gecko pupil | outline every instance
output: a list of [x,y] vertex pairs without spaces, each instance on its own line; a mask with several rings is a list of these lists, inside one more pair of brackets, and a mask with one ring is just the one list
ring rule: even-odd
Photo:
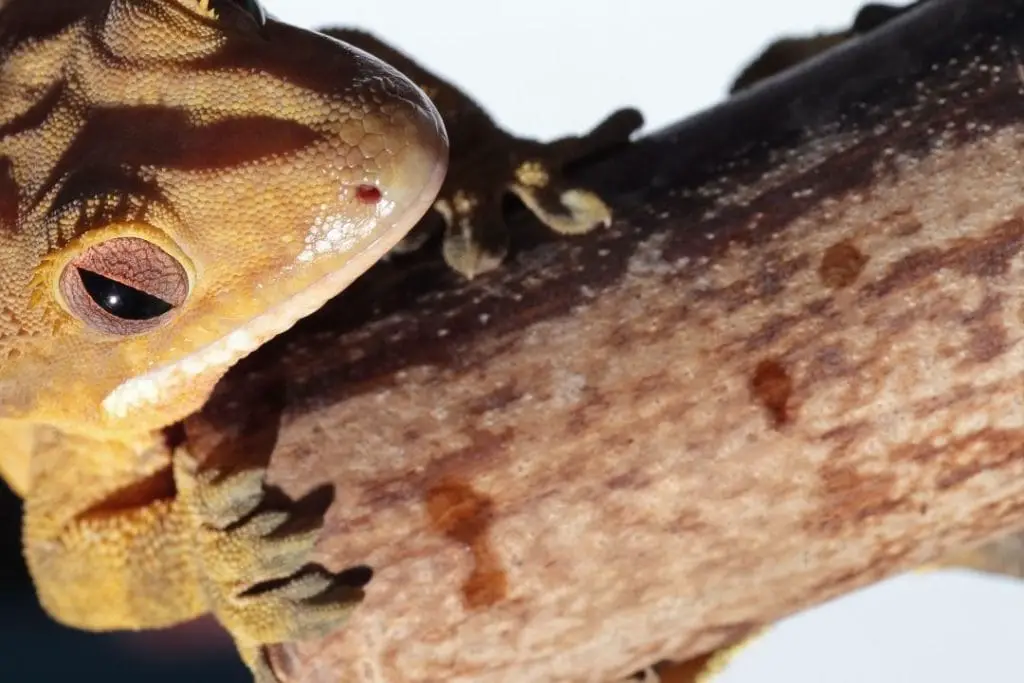
[[78,271],[85,290],[97,305],[111,315],[124,320],[149,320],[164,314],[172,308],[171,304],[147,293],[80,267]]

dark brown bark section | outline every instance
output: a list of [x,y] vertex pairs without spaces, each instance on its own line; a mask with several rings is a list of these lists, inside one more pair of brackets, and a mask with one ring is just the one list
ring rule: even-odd
[[[318,558],[333,569],[364,563],[375,569],[364,603],[347,626],[322,642],[300,644],[294,650],[297,681],[586,681],[617,678],[660,659],[694,657],[795,610],[1024,525],[1024,414],[1020,402],[1024,352],[1024,230],[1022,86],[1017,55],[1024,50],[1024,2],[933,1],[828,58],[658,134],[585,172],[617,207],[612,228],[574,240],[547,239],[522,219],[517,250],[505,268],[468,283],[451,276],[433,252],[378,267],[325,309],[241,364],[222,382],[207,409],[187,423],[188,442],[199,454],[228,452],[255,409],[264,423],[273,481],[295,496],[328,481],[337,489]],[[270,415],[253,397],[278,396]]]

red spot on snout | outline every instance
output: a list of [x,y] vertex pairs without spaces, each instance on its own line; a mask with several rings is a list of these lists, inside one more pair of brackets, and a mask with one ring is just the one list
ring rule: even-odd
[[381,192],[377,187],[370,185],[360,185],[356,190],[356,196],[359,201],[366,204],[377,204],[381,199]]

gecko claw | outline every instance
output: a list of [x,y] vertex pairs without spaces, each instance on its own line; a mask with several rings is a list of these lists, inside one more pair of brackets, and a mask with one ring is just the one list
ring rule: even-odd
[[280,675],[272,662],[276,659],[271,657],[270,648],[260,646],[253,647],[239,647],[239,654],[253,675],[253,683],[288,683],[292,678],[283,671]]
[[354,608],[364,597],[363,588],[349,583],[345,575],[334,575],[318,565],[310,565],[289,577],[260,584],[230,597],[225,611],[232,617],[244,619],[249,642],[267,644],[322,637],[334,630],[345,621]]
[[[266,605],[268,600],[279,600],[277,615],[284,614],[291,630],[302,633],[303,638],[324,637],[345,620],[363,597],[361,587],[349,582],[352,578],[345,572],[334,575],[319,567],[313,567],[301,574],[271,588],[257,589],[252,597],[260,599],[259,607]],[[254,683],[287,683],[292,680],[291,672],[293,668],[292,650],[287,642],[266,642],[258,644],[238,643],[239,653],[254,676]],[[251,599],[243,596],[240,600]]]

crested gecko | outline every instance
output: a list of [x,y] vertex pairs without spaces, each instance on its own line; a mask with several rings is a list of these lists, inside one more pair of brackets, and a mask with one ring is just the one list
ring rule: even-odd
[[[617,111],[589,134],[546,145],[505,134],[464,94],[366,33],[337,29],[314,33],[278,22],[251,0],[51,0],[43,13],[29,0],[0,1],[0,231],[0,433],[0,475],[24,500],[24,552],[41,604],[59,622],[87,630],[158,628],[211,612],[230,633],[257,681],[273,681],[264,646],[320,634],[339,625],[363,593],[349,578],[306,563],[322,520],[268,495],[260,468],[201,469],[180,444],[174,424],[200,407],[226,368],[340,291],[382,256],[421,247],[434,231],[421,217],[430,210],[445,224],[442,248],[449,265],[468,278],[500,264],[508,243],[500,217],[501,195],[513,191],[543,223],[563,234],[583,233],[611,220],[609,209],[594,193],[563,180],[561,166],[626,142],[642,121],[635,110]],[[447,177],[450,130],[452,161]]]
[[438,112],[421,90],[387,64],[335,40],[268,19],[255,3],[230,0],[53,0],[44,11],[28,0],[9,0],[0,10],[0,260],[0,441],[0,472],[24,501],[24,552],[41,604],[60,623],[91,630],[158,628],[211,611],[227,629],[258,680],[272,680],[261,661],[261,646],[319,632],[347,614],[360,590],[320,568],[303,566],[317,529],[292,524],[288,508],[266,502],[260,473],[201,471],[165,428],[199,408],[228,366],[338,293],[397,243],[427,211],[441,185],[447,165],[447,137]]

